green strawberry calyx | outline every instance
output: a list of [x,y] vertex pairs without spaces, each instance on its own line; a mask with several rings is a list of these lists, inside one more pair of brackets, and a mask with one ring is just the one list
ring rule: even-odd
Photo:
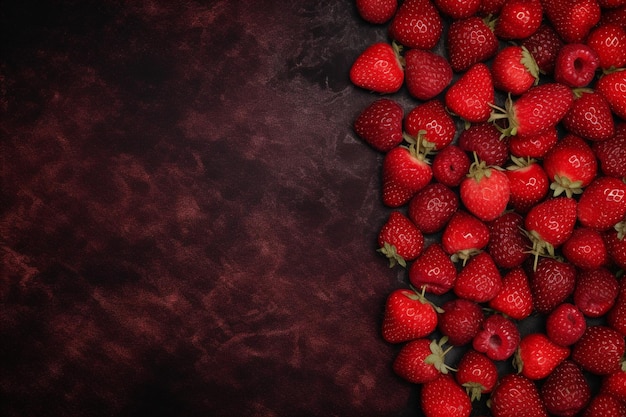
[[407,265],[405,260],[402,256],[398,254],[397,249],[395,246],[387,242],[384,242],[383,246],[377,250],[386,256],[389,260],[389,268],[394,268],[397,264],[405,268]]
[[[513,100],[510,93],[509,94],[505,102],[505,107],[503,108],[491,103],[488,105],[493,109],[487,122],[492,122],[496,128],[500,131],[501,135],[500,138],[503,139],[503,138],[516,135],[518,130],[519,124],[515,115],[515,109]],[[502,127],[496,122],[503,119],[507,119],[507,127]]]
[[447,336],[443,336],[439,341],[433,340],[430,345],[430,349],[432,353],[426,357],[424,361],[425,363],[433,365],[437,370],[443,374],[446,374],[450,371],[455,371],[457,370],[445,364],[445,357],[449,351],[454,347],[450,346],[444,351],[443,346],[448,340]]

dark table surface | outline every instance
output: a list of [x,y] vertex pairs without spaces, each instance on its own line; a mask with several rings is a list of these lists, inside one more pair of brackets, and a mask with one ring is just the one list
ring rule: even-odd
[[[346,74],[355,58],[371,42],[387,39],[384,27],[374,27],[358,19],[353,1],[307,0],[281,2],[264,0],[166,1],[58,1],[10,0],[0,4],[0,266],[0,414],[4,416],[415,416],[415,391],[390,370],[396,347],[383,342],[378,331],[386,295],[401,284],[402,271],[392,270],[375,250],[377,232],[389,214],[379,195],[381,155],[360,142],[350,127],[357,114],[378,96],[352,87]],[[408,110],[413,103],[402,94],[397,98]]]

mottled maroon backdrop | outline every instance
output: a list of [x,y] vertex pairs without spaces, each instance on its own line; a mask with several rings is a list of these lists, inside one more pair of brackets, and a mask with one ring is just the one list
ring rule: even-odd
[[415,394],[412,387],[395,377],[390,367],[396,348],[383,342],[378,331],[385,298],[401,279],[375,252],[376,235],[388,212],[381,206],[378,189],[381,156],[359,141],[350,128],[354,117],[377,96],[352,88],[346,75],[353,60],[373,40],[386,40],[385,29],[360,22],[350,0],[213,0],[54,1],[8,0],[0,4],[0,235],[0,416],[414,416]]

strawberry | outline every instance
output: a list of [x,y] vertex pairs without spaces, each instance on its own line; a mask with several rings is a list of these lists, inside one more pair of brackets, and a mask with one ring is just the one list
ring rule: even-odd
[[471,162],[467,154],[460,148],[457,145],[451,144],[440,151],[434,156],[432,164],[433,177],[439,182],[450,187],[458,186],[467,173],[468,173]]
[[614,8],[608,13],[603,13],[600,20],[599,25],[609,24],[615,24],[625,29],[626,29],[626,5],[622,5]]
[[441,241],[443,249],[456,261],[461,260],[466,261],[481,250],[487,246],[489,239],[489,230],[485,223],[480,220],[466,211],[459,209],[452,217],[444,229],[442,235]]
[[405,84],[410,95],[419,100],[426,101],[432,99],[441,93],[450,83],[453,76],[453,72],[448,60],[444,57],[429,50],[413,49],[409,49],[404,53],[405,67]]
[[557,55],[564,43],[556,33],[551,25],[547,24],[542,24],[532,35],[521,42],[521,45],[527,49],[533,57],[540,71],[545,74],[552,75]]
[[499,14],[502,8],[506,2],[506,0],[482,0],[478,11],[478,15],[482,16],[493,15],[495,16]]
[[529,257],[528,249],[530,242],[526,235],[522,232],[523,218],[519,213],[509,211],[504,213],[500,216],[487,224],[489,231],[489,241],[487,250],[492,257],[495,263],[501,268],[515,268],[521,266],[525,260]]
[[608,70],[618,68],[626,67],[626,29],[616,24],[603,24],[591,29],[585,43],[594,50],[598,56],[599,60],[599,67],[604,70]]
[[626,177],[626,123],[618,123],[615,128],[615,135],[607,140],[594,142],[592,148],[599,162],[600,170],[606,175],[621,178]]
[[442,230],[459,207],[459,199],[456,193],[446,186],[440,183],[435,182],[427,185],[414,196],[409,203],[408,212],[409,217],[422,233],[430,234]]
[[440,313],[438,323],[438,330],[448,338],[448,343],[455,346],[461,346],[470,343],[474,338],[480,329],[484,319],[484,315],[481,307],[479,304],[469,300],[459,298],[455,298],[445,302],[442,306],[443,313]]
[[460,385],[458,385],[453,377],[449,375],[442,375],[433,381],[423,384],[420,396],[420,407],[423,412],[425,417],[469,417],[472,410],[471,402],[469,397]]
[[587,326],[583,313],[574,305],[570,303],[562,303],[555,308],[548,316],[546,320],[546,335],[556,344],[563,346],[570,346],[577,342],[584,333]]
[[421,338],[407,342],[399,351],[392,365],[394,372],[399,376],[409,382],[414,383],[424,383],[435,380],[442,374],[447,374],[450,369],[445,363],[445,357],[449,349],[444,351],[442,347],[446,341],[445,337],[438,341],[425,338]]
[[452,288],[457,275],[457,271],[455,266],[452,262],[439,243],[433,242],[424,251],[421,256],[410,265],[408,273],[410,282],[414,287],[436,295],[441,295],[446,293]]
[[541,158],[558,142],[559,138],[558,132],[556,126],[552,126],[537,134],[525,135],[520,135],[510,136],[508,139],[508,144],[511,155],[522,158]]
[[456,72],[465,72],[475,64],[487,61],[495,55],[498,49],[498,41],[493,31],[493,22],[487,18],[481,18],[477,16],[474,16],[463,19],[455,20],[450,24],[447,34],[445,45],[451,67]]
[[387,297],[382,325],[382,335],[385,341],[392,343],[399,343],[421,338],[427,336],[436,329],[438,321],[438,316],[435,308],[423,295],[408,289],[396,289]]
[[485,353],[487,357],[493,360],[498,361],[506,360],[513,355],[519,344],[520,340],[520,335],[517,326],[510,320],[498,314],[494,314],[484,319],[478,332],[472,341],[472,345],[475,350],[479,352]]
[[507,140],[501,140],[499,130],[491,123],[480,123],[473,124],[461,132],[458,138],[458,146],[463,150],[470,153],[475,152],[479,159],[483,161],[488,165],[495,166],[503,166],[509,157],[508,145]]
[[386,256],[389,260],[389,266],[393,267],[398,264],[406,268],[406,261],[411,261],[417,258],[422,251],[424,244],[424,237],[420,230],[412,223],[410,219],[400,211],[394,210],[389,215],[387,220],[381,228],[378,237],[378,251]]
[[582,87],[586,86],[591,82],[600,63],[597,53],[590,47],[581,43],[571,43],[563,46],[560,50],[555,61],[554,76],[555,81],[571,87]]
[[[614,305],[608,313],[606,317],[607,324],[611,327],[619,332],[626,337],[626,281],[622,277],[620,284],[620,291]],[[626,385],[625,388],[626,391]]]
[[605,315],[614,305],[618,296],[619,288],[619,284],[614,274],[605,268],[598,268],[596,269],[579,271],[576,286],[573,296],[574,303],[586,317],[597,318]]
[[390,207],[398,207],[408,203],[415,193],[421,189],[429,183],[432,177],[432,170],[424,154],[417,151],[418,145],[412,145],[408,147],[399,146],[389,151],[385,156],[383,160],[382,185],[382,199],[384,204]]
[[616,70],[618,71],[608,73],[600,77],[595,85],[595,89],[604,95],[608,102],[613,112],[622,119],[626,121],[626,70]]
[[551,127],[555,126],[565,115],[573,103],[573,94],[567,86],[559,83],[544,83],[531,88],[514,101],[509,97],[506,102],[506,110],[492,105],[494,108],[489,121],[508,119],[508,126],[502,129],[503,136],[525,135],[529,136],[538,134]]
[[577,272],[575,267],[571,264],[559,261],[552,258],[542,258],[538,263],[536,269],[529,277],[535,310],[539,313],[544,314],[548,314],[567,299],[573,292],[575,287]]
[[354,121],[354,129],[358,136],[375,149],[382,152],[387,152],[402,143],[403,139],[403,123],[404,111],[398,102],[384,97],[373,102],[364,109]]
[[516,320],[521,320],[528,317],[532,313],[533,307],[532,294],[529,283],[528,277],[522,268],[515,268],[508,271],[502,279],[502,289],[489,302],[489,307]]
[[612,137],[615,133],[615,125],[612,113],[608,102],[603,95],[591,89],[578,89],[574,91],[575,99],[573,104],[562,120],[564,127],[571,133],[592,141],[604,141]]
[[366,21],[373,24],[383,24],[389,21],[394,15],[398,6],[398,0],[356,0],[356,7],[360,16]]
[[549,189],[549,182],[547,174],[541,165],[535,160],[530,158],[526,159],[511,157],[512,164],[508,165],[504,172],[508,177],[511,194],[509,200],[510,206],[519,213],[526,213],[534,206],[545,198]]
[[620,370],[622,361],[625,351],[625,345],[624,336],[610,327],[602,325],[594,325],[588,327],[582,337],[573,345],[572,354],[572,360],[587,371],[597,375],[607,375]]
[[436,46],[443,32],[443,23],[438,11],[430,0],[405,0],[400,6],[390,23],[388,29],[389,37],[407,48],[411,48],[428,50]]
[[595,25],[599,22],[601,14],[601,10],[596,0],[541,0],[545,15],[552,24],[555,30],[564,41],[568,43],[581,42]]
[[449,110],[463,119],[468,122],[475,123],[485,122],[489,119],[491,111],[491,106],[494,101],[495,95],[491,73],[486,64],[478,63],[472,66],[464,73],[459,78],[446,92],[444,97],[445,103]]
[[598,3],[602,9],[610,9],[617,8],[621,6],[626,5],[626,0],[598,0]]
[[515,374],[507,374],[501,378],[498,384],[490,396],[490,409],[493,417],[549,417],[545,408],[542,402],[538,388],[533,381],[521,375]]
[[472,16],[477,13],[481,3],[481,0],[434,0],[434,3],[440,12],[455,20],[466,18]]
[[577,216],[581,225],[603,231],[609,230],[622,220],[626,214],[626,183],[614,177],[600,176],[595,179],[589,184],[580,197],[577,209]]
[[455,376],[458,383],[465,388],[470,397],[470,401],[480,400],[482,394],[487,394],[491,392],[497,383],[498,375],[498,371],[495,363],[484,354],[470,349],[464,353],[459,362]]
[[622,221],[616,225],[613,229],[610,229],[603,233],[603,238],[605,242],[609,256],[611,262],[621,269],[626,269],[626,221]]
[[510,40],[527,38],[537,31],[542,22],[543,16],[543,10],[540,0],[512,0],[506,2],[501,9],[496,22],[495,29],[495,33],[499,39]]
[[567,360],[562,362],[546,380],[541,389],[540,394],[547,411],[553,415],[561,417],[572,417],[581,411],[591,398],[591,389],[587,381],[580,368],[571,361]]
[[626,416],[626,404],[622,402],[613,396],[608,394],[600,393],[592,398],[582,414],[581,417],[622,417]]
[[580,194],[585,187],[595,178],[597,171],[597,162],[594,154],[590,146],[580,137],[569,133],[547,152],[543,161],[544,170],[552,182],[550,187],[554,192],[554,197],[564,193],[570,198],[573,194]]
[[607,264],[609,256],[602,234],[598,231],[594,229],[585,227],[577,227],[573,232],[569,239],[562,245],[561,249],[562,253],[566,260],[581,269],[589,270],[598,268]]
[[611,395],[618,399],[622,402],[626,404],[626,371],[621,370],[605,376],[602,378],[600,390],[601,393]]
[[407,115],[404,121],[405,139],[410,142],[417,143],[418,136],[421,136],[421,145],[428,150],[432,150],[437,151],[449,145],[454,138],[456,131],[456,127],[454,121],[450,115],[446,110],[443,103],[438,99],[432,99],[413,108]]
[[350,69],[349,76],[352,83],[356,86],[361,88],[379,93],[395,93],[402,87],[404,80],[404,71],[399,56],[398,48],[384,42],[377,42],[367,47],[355,60]]
[[466,178],[460,183],[460,198],[467,210],[479,219],[487,222],[495,219],[504,211],[508,204],[510,194],[510,190],[508,178],[505,173],[495,168],[487,167],[484,161],[477,160],[471,166]]
[[515,354],[514,364],[520,374],[532,380],[545,379],[560,364],[570,355],[570,348],[553,343],[544,333],[530,333],[522,338]]
[[510,45],[499,50],[492,63],[491,68],[495,89],[516,95],[520,95],[525,92],[532,86],[537,84],[539,80],[539,68],[532,55],[526,47]]
[[471,258],[458,274],[453,289],[454,293],[459,297],[480,303],[489,301],[499,292],[502,286],[502,279],[497,266],[491,257],[487,252],[482,252]]

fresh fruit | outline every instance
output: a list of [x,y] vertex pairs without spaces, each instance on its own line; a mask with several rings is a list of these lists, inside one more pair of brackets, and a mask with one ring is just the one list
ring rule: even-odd
[[603,231],[609,230],[622,220],[626,215],[626,183],[615,177],[600,176],[595,179],[589,184],[581,195],[577,207],[577,218],[581,225]]
[[532,55],[541,73],[549,75],[553,73],[557,55],[564,43],[559,36],[554,30],[552,26],[548,24],[542,24],[531,36],[523,40],[521,43]]
[[389,21],[394,15],[398,6],[398,0],[356,0],[356,7],[360,16],[366,21],[373,24],[383,24]]
[[576,268],[571,263],[562,262],[552,258],[541,258],[538,263],[535,270],[530,275],[530,282],[535,310],[539,313],[544,314],[548,314],[567,299],[574,292],[577,274]]
[[608,70],[618,68],[626,67],[626,29],[616,24],[603,24],[591,29],[585,43],[595,51],[599,59],[599,67],[604,70]]
[[491,166],[503,166],[507,161],[509,157],[508,144],[506,139],[500,139],[500,131],[491,123],[481,123],[473,124],[459,134],[457,144],[463,150],[471,154],[475,152],[478,158],[482,161]]
[[508,178],[509,182],[510,192],[509,205],[518,213],[525,214],[533,207],[545,198],[549,190],[550,182],[546,173],[542,166],[535,159],[529,158],[525,158],[511,157],[512,163],[506,167],[505,174]]
[[381,228],[378,237],[379,252],[386,256],[389,260],[389,266],[393,267],[398,264],[404,267],[407,266],[406,261],[410,261],[416,259],[422,251],[424,244],[424,238],[422,232],[402,212],[395,210],[390,213],[388,218]]
[[558,196],[565,192],[566,197],[570,197],[574,194],[580,194],[584,188],[594,179],[597,173],[597,162],[594,154],[590,146],[581,137],[571,134],[567,134],[554,146],[548,151],[543,160],[543,166],[548,178],[552,181],[550,188],[554,191],[553,195]]
[[430,0],[405,0],[399,7],[396,13],[390,23],[388,29],[389,37],[407,48],[411,48],[428,50],[433,48],[439,40],[443,31],[443,22],[436,8]]
[[526,235],[522,232],[523,218],[519,213],[511,211],[507,211],[497,218],[488,223],[489,235],[489,241],[487,250],[498,267],[508,269],[520,267],[523,263],[530,255],[527,251],[530,246],[530,242]]
[[596,52],[590,47],[581,43],[570,43],[563,46],[558,53],[554,70],[554,77],[555,81],[566,85],[570,87],[583,87],[588,85],[593,79],[600,64],[599,58]]
[[561,38],[568,43],[581,42],[587,35],[592,27],[593,27],[599,22],[601,14],[601,10],[596,0],[541,0],[545,15]]
[[354,129],[358,136],[375,149],[382,152],[387,152],[402,143],[403,139],[403,123],[404,111],[398,102],[387,98],[381,98],[373,102],[364,109],[354,121]]
[[549,315],[546,320],[546,334],[553,342],[561,346],[570,346],[577,342],[584,333],[587,326],[585,318],[582,312],[574,305],[570,303],[562,303],[555,308]]
[[622,365],[622,361],[625,351],[625,345],[624,336],[614,329],[610,327],[602,325],[594,325],[588,327],[582,337],[573,345],[571,359],[585,370],[597,375],[607,375],[620,370]]
[[626,404],[626,371],[621,370],[605,376],[602,379],[600,390],[603,394],[611,395],[618,399],[622,402]]
[[404,70],[399,58],[399,53],[398,48],[384,42],[377,42],[366,48],[356,59],[352,65],[349,74],[350,80],[356,86],[368,90],[383,94],[396,92],[402,87],[404,80]]
[[449,255],[445,252],[439,243],[435,242],[428,246],[420,256],[409,266],[409,281],[414,287],[436,295],[441,295],[447,293],[452,287],[456,279],[457,273],[456,267],[450,259]]
[[446,341],[444,337],[439,341],[426,338],[421,338],[407,342],[402,346],[393,363],[392,368],[397,375],[409,382],[417,384],[424,383],[435,380],[442,374],[447,374],[451,368],[445,364],[445,357],[449,349],[444,352],[443,347]]
[[452,187],[458,186],[469,170],[471,164],[471,160],[465,152],[455,144],[451,144],[440,151],[434,156],[432,164],[433,177],[439,182],[447,186]]
[[443,91],[450,83],[453,76],[453,72],[448,60],[444,57],[429,50],[415,49],[408,49],[404,54],[405,68],[405,85],[410,95],[419,100],[426,101],[433,99]]
[[488,167],[485,162],[477,159],[470,167],[469,172],[464,180],[460,183],[460,198],[467,210],[472,214],[481,220],[487,222],[495,219],[502,214],[509,202],[510,193],[509,180],[505,173],[493,167]]
[[489,119],[491,112],[491,105],[494,103],[495,95],[491,73],[487,65],[483,63],[477,63],[472,66],[464,73],[459,78],[456,82],[449,87],[445,94],[445,103],[447,108],[452,112],[467,122],[476,123],[484,122]]
[[600,169],[605,175],[620,178],[626,177],[626,123],[618,123],[615,129],[615,133],[613,137],[603,141],[597,141],[592,144],[592,148],[599,162]]
[[480,303],[489,301],[499,292],[502,286],[501,276],[497,266],[490,255],[486,252],[481,252],[469,260],[458,274],[453,289],[454,293],[459,297]]
[[548,151],[559,141],[559,134],[556,126],[552,126],[537,134],[525,135],[524,134],[520,135],[510,136],[508,139],[508,144],[511,155],[520,158],[543,158]]
[[438,324],[438,328],[441,333],[448,338],[448,343],[455,346],[460,346],[468,344],[472,341],[480,329],[485,316],[480,305],[472,301],[460,298],[455,298],[444,303],[441,307],[443,311],[439,316]]
[[606,245],[610,260],[614,264],[618,267],[626,270],[626,220],[615,225],[615,227],[603,233],[603,237]]
[[498,41],[493,31],[493,22],[487,18],[482,18],[477,16],[474,16],[463,19],[455,20],[451,23],[447,33],[445,44],[450,64],[454,72],[462,73],[466,71],[475,64],[484,62],[493,57],[496,53],[498,49]]
[[592,398],[582,414],[581,417],[621,417],[626,416],[626,405],[612,395],[600,393]]
[[458,210],[459,204],[459,198],[455,192],[448,187],[440,183],[435,182],[427,185],[414,196],[409,203],[408,212],[408,216],[422,233],[428,234],[437,232],[443,229],[454,213]]
[[537,387],[533,381],[521,375],[515,374],[507,374],[502,377],[492,393],[490,397],[490,409],[493,417],[548,417],[548,414],[542,401]]
[[612,137],[615,133],[615,125],[612,113],[608,102],[603,95],[591,89],[578,89],[574,91],[575,99],[573,105],[564,117],[562,121],[565,128],[571,133],[592,141],[604,141]]
[[[620,285],[620,291],[617,298],[615,303],[611,309],[608,313],[606,317],[606,321],[609,326],[614,329],[620,333],[624,336],[626,336],[626,281],[622,277]],[[626,386],[624,388],[626,391]]]
[[478,253],[487,246],[489,239],[489,230],[486,224],[463,209],[459,209],[452,217],[442,232],[441,242],[444,249],[450,256],[451,254],[454,262],[461,260],[466,261]]
[[602,235],[599,231],[591,228],[581,226],[576,228],[568,240],[562,245],[561,250],[564,257],[572,264],[581,269],[592,270],[603,266],[607,264],[609,259],[608,251]]
[[613,307],[617,298],[619,290],[619,284],[614,274],[604,267],[591,270],[583,270],[578,272],[576,287],[573,296],[574,303],[585,316],[595,318],[603,316]]
[[533,309],[532,293],[530,287],[528,277],[522,268],[516,268],[508,271],[502,279],[502,287],[495,297],[488,302],[489,307],[516,320],[522,320],[528,317],[532,313]]
[[396,289],[387,297],[382,326],[382,335],[385,340],[390,343],[399,343],[421,338],[429,335],[436,329],[438,321],[438,316],[435,308],[423,295],[408,289]]
[[399,207],[409,202],[416,192],[420,190],[428,184],[432,177],[432,171],[424,153],[418,151],[419,146],[416,144],[409,146],[399,146],[389,151],[385,156],[383,160],[382,197],[383,203],[389,207]]
[[587,404],[591,397],[591,388],[580,368],[572,361],[566,360],[561,363],[547,378],[541,388],[540,394],[543,402],[548,412],[554,416],[565,417],[572,417],[579,413]]
[[453,377],[449,375],[441,375],[436,379],[423,385],[420,395],[420,405],[425,417],[469,417],[472,410],[471,402],[468,396],[461,386],[458,385]]
[[470,17],[477,13],[480,6],[481,0],[434,0],[434,4],[440,12],[455,20]]
[[408,113],[404,121],[405,139],[411,143],[418,143],[418,136],[421,136],[420,146],[429,151],[436,151],[446,147],[451,143],[454,138],[456,131],[456,127],[454,121],[450,115],[446,110],[443,103],[436,98],[416,106]]
[[512,321],[498,314],[494,314],[484,319],[478,332],[471,342],[474,349],[479,352],[485,353],[487,357],[493,360],[498,361],[506,360],[512,356],[519,345],[520,339],[520,334],[518,328]]
[[495,16],[499,14],[506,0],[481,0],[481,3],[478,12],[479,15],[484,16],[492,15]]
[[521,339],[515,355],[514,362],[515,366],[520,374],[532,380],[544,379],[550,375],[554,369],[566,359],[570,353],[570,348],[561,346],[553,342],[544,333],[530,333]]
[[607,100],[614,114],[615,114],[623,120],[626,120],[626,70],[619,70],[607,73],[600,77],[596,83],[594,89],[602,93]]
[[499,90],[516,95],[520,95],[525,92],[532,86],[537,84],[539,80],[539,68],[531,53],[523,46],[511,45],[499,50],[494,59],[491,66],[494,87]]
[[504,3],[497,18],[495,26],[495,33],[499,39],[507,40],[522,39],[527,38],[536,32],[542,23],[543,15],[542,3],[538,0],[512,0]]
[[491,393],[497,382],[498,378],[498,371],[495,363],[484,354],[470,349],[460,359],[455,376],[458,383],[465,388],[470,397],[470,401],[480,400],[482,394],[486,394]]

